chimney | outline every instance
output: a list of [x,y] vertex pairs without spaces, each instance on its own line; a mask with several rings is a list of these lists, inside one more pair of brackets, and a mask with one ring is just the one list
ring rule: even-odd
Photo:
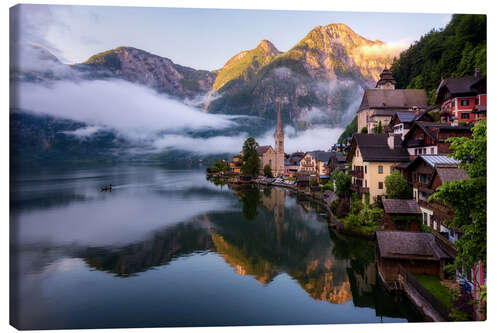
[[474,72],[474,76],[475,78],[479,78],[480,70],[480,68],[475,68]]
[[391,150],[395,149],[394,148],[394,133],[389,133],[387,140],[388,145]]

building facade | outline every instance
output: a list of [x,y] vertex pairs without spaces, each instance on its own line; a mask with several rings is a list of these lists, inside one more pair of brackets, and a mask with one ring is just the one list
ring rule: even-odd
[[409,161],[409,157],[407,152],[401,145],[401,138],[397,136],[382,134],[358,134],[354,135],[347,159],[347,163],[351,163],[352,189],[362,195],[369,195],[370,203],[374,203],[377,199],[381,199],[386,192],[385,183],[385,178],[393,172],[400,163]]
[[390,70],[384,69],[376,86],[375,89],[365,89],[363,98],[357,113],[358,127],[358,132],[362,132],[366,126],[367,133],[375,133],[377,127],[379,123],[384,127],[388,126],[394,114],[399,111],[414,112],[423,112],[427,107],[427,95],[424,89],[395,89],[395,81]]
[[442,122],[451,123],[465,122],[467,123],[480,121],[486,118],[487,95],[486,90],[486,77],[479,76],[479,70],[476,69],[475,75],[457,78],[449,78],[442,80],[436,92],[436,103],[441,104],[441,109],[440,114]]

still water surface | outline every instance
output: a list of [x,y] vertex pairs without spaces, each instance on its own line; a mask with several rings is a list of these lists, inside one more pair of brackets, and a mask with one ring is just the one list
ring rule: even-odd
[[[142,327],[175,326],[301,324],[400,322],[421,320],[407,303],[385,293],[376,280],[373,243],[363,240],[349,238],[329,229],[318,208],[282,189],[233,189],[207,182],[203,170],[173,170],[160,167],[142,165],[74,168],[46,168],[14,173],[11,180],[11,321],[17,328],[28,329]],[[99,186],[114,184],[113,192],[99,192]]]

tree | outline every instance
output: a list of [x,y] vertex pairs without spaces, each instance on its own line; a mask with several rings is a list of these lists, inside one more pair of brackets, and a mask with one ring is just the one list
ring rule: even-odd
[[394,170],[392,174],[386,177],[385,181],[384,181],[386,189],[386,194],[389,199],[412,199],[413,197],[412,188],[408,183],[403,177],[398,170]]
[[269,164],[267,164],[264,166],[263,173],[264,171],[264,176],[269,177],[269,178],[273,177],[272,172],[272,170]]
[[343,171],[337,168],[332,172],[331,177],[333,180],[335,187],[335,193],[340,197],[346,198],[351,196],[351,177],[343,172]]
[[256,177],[259,173],[259,169],[260,161],[257,150],[258,144],[253,137],[249,137],[244,143],[242,148],[243,154],[242,158],[243,164],[242,168],[241,168],[243,175],[252,177]]
[[379,121],[377,127],[375,129],[375,133],[380,134],[384,133],[383,132],[383,127],[381,121]]
[[486,163],[487,159],[486,152],[486,122],[482,121],[472,128],[472,138],[460,137],[447,139],[453,152],[450,156],[461,161],[459,166],[467,171],[469,179],[457,180],[446,182],[438,188],[436,192],[429,197],[429,201],[438,200],[449,206],[455,214],[454,218],[447,222],[449,226],[460,229],[463,233],[463,237],[456,242],[457,254],[453,267],[469,270],[481,260],[486,270],[486,213],[487,205],[486,191],[487,187],[486,174]]
[[361,129],[361,133],[368,133],[368,130],[366,126],[365,126]]
[[347,143],[347,139],[357,132],[358,131],[357,124],[357,115],[356,115],[351,122],[345,129],[343,133],[340,135],[338,140],[337,143],[341,144],[345,144]]

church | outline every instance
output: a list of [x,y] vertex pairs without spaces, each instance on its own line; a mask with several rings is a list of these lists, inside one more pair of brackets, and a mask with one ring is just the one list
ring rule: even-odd
[[280,107],[278,107],[277,120],[277,124],[274,136],[275,141],[275,145],[274,149],[269,145],[263,146],[259,146],[257,149],[260,161],[259,172],[262,175],[265,165],[269,165],[272,171],[273,177],[283,176],[285,172],[284,163],[284,134],[282,126],[281,113]]

